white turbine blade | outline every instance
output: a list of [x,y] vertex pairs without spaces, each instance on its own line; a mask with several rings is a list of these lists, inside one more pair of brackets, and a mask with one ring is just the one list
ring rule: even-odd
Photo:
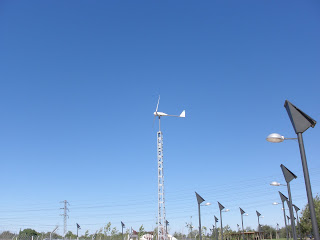
[[156,111],[156,114],[158,109],[160,98],[160,94],[159,96],[157,105],[155,113]]
[[185,110],[183,110],[179,117],[181,117],[185,118]]

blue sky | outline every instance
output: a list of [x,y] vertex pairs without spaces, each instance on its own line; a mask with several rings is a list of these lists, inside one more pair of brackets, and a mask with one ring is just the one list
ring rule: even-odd
[[[194,190],[213,205],[202,209],[203,224],[209,228],[213,223],[213,215],[218,216],[218,201],[231,210],[223,216],[223,222],[235,230],[240,221],[239,206],[249,213],[244,222],[245,226],[257,227],[256,209],[264,215],[261,224],[283,225],[281,207],[271,205],[275,201],[279,201],[278,189],[286,195],[286,189],[268,186],[272,180],[284,181],[280,167],[282,163],[299,177],[291,185],[294,202],[302,208],[307,202],[298,145],[294,140],[272,145],[264,140],[269,133],[278,132],[288,137],[294,137],[294,132],[283,104],[288,99],[316,120],[320,119],[320,96],[319,92],[320,60],[320,4],[316,1],[165,1],[159,2],[143,1],[0,1],[0,100],[1,118],[0,151],[1,167],[0,230],[17,231],[21,228],[31,227],[39,231],[50,231],[58,224],[60,234],[64,226],[60,201],[69,200],[68,230],[76,231],[75,223],[92,233],[110,221],[113,227],[121,228],[120,221],[137,230],[143,224],[148,231],[156,226],[157,204],[157,167],[156,140],[157,124],[153,125],[153,115],[159,94],[161,97],[159,111],[177,115],[185,108],[186,119],[163,118],[166,209],[171,231],[188,232],[184,224],[192,219],[193,225],[197,227],[197,208]],[[314,197],[320,190],[319,125],[309,130],[304,135]]]

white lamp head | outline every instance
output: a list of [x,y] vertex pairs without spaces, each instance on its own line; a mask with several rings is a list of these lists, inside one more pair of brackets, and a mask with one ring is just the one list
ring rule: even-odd
[[279,143],[284,141],[285,140],[284,136],[279,135],[281,134],[275,133],[271,133],[273,134],[268,135],[266,139],[267,141],[275,143]]
[[270,185],[275,186],[280,186],[281,184],[275,181],[274,181],[270,183]]
[[280,203],[276,202],[271,203],[274,205],[278,205]]

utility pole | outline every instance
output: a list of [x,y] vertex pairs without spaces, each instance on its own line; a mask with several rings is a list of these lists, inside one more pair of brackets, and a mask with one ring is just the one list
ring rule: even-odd
[[59,209],[63,209],[64,211],[64,213],[59,216],[63,216],[64,220],[64,231],[63,236],[65,240],[65,236],[67,232],[67,218],[69,218],[68,214],[67,213],[69,210],[67,206],[70,205],[67,200],[65,200],[59,203],[64,203],[64,207]]

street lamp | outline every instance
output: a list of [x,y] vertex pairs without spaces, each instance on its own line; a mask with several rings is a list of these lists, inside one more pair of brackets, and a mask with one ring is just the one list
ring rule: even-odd
[[79,239],[78,236],[78,230],[82,228],[80,226],[77,222],[76,224],[77,228],[77,240]]
[[227,209],[224,211],[222,211],[225,207],[221,204],[218,202],[218,204],[220,212],[220,216],[221,230],[221,240],[223,240],[223,233],[222,218],[222,212],[227,212],[231,210]]
[[199,220],[199,236],[200,240],[202,240],[201,229],[201,221],[200,208],[200,204],[205,201],[197,192],[195,192],[198,204],[198,208]]
[[209,202],[206,203],[201,205],[202,206],[208,206],[212,204]]
[[[290,187],[290,181],[298,177],[289,170],[282,164],[280,166],[282,170],[285,180],[287,183],[288,184],[283,184],[276,182],[275,181],[270,183],[270,185],[275,186],[287,186],[288,193],[289,199],[287,202],[289,209],[290,217],[292,220],[294,216],[292,204],[292,199]],[[297,240],[296,230],[294,221],[292,222],[291,220],[291,224],[293,239],[296,240]]]
[[[318,227],[313,199],[310,180],[305,151],[304,146],[302,134],[310,127],[314,128],[317,122],[309,116],[291,103],[286,99],[284,106],[286,109],[289,117],[293,126],[294,130],[297,135],[298,139],[301,158],[304,175],[306,189],[309,207],[312,226],[313,231],[315,240],[320,240],[319,232]],[[286,139],[279,134],[278,135],[268,136],[267,140],[271,142],[281,142]]]
[[256,212],[258,219],[258,229],[259,239],[261,240],[260,227],[259,217],[262,215],[257,211]]
[[278,182],[274,181],[269,184],[272,186],[287,186],[284,184],[282,184]]
[[[294,219],[294,216],[292,203],[292,199],[290,187],[290,181],[297,178],[298,177],[289,170],[282,164],[280,166],[282,170],[285,180],[287,183],[287,187],[289,199],[288,204],[290,214],[290,218],[293,219]],[[294,220],[291,222],[293,237],[294,240],[297,240],[297,238],[295,224]]]
[[124,227],[125,229],[125,225],[121,220],[122,233],[122,240],[124,240],[123,231]]
[[243,220],[243,216],[245,212],[244,210],[239,207],[240,209],[241,216],[242,226],[242,234],[243,240],[244,240],[244,231]]
[[169,223],[166,219],[166,234],[168,234],[167,227],[169,224]]
[[285,140],[297,140],[297,138],[286,138],[283,136],[277,133],[273,133],[269,135],[268,135],[266,139],[267,141],[275,143],[279,143],[284,141]]
[[218,240],[218,230],[216,224],[218,222],[218,218],[215,216],[214,215],[215,223],[216,236],[216,240]]
[[286,233],[287,240],[289,239],[289,237],[287,223],[285,209],[284,202],[287,202],[288,200],[288,198],[279,191],[279,193],[282,203],[283,208],[282,208],[283,210],[284,218]]
[[294,210],[295,208],[297,218],[295,219],[297,219],[297,223],[300,235],[300,240],[302,240],[302,235],[300,227],[299,219],[298,212],[300,210],[297,206],[293,204]]

